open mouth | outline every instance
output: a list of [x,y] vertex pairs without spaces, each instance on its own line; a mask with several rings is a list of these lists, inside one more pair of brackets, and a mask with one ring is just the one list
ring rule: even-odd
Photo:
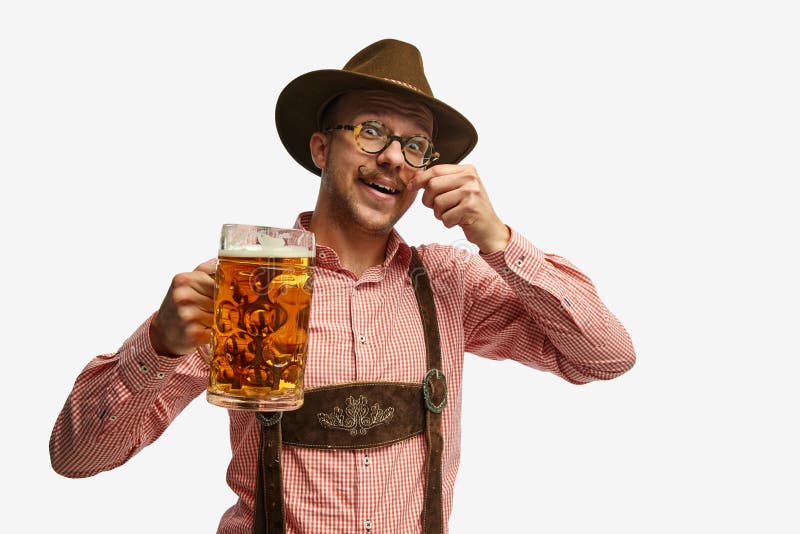
[[365,180],[361,180],[364,184],[382,193],[392,195],[397,195],[400,191],[396,189],[390,187],[383,184],[376,183]]
[[381,193],[389,195],[396,195],[402,192],[405,188],[403,183],[397,178],[384,173],[376,169],[370,169],[363,165],[358,168],[359,180],[369,187]]

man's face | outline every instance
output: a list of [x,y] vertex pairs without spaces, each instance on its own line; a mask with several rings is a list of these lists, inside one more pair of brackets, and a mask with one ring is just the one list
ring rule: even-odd
[[[416,199],[416,192],[406,188],[407,184],[425,169],[414,168],[405,162],[399,141],[394,141],[379,154],[369,154],[362,151],[356,142],[352,130],[337,130],[326,134],[327,144],[324,154],[324,165],[318,203],[318,207],[325,207],[340,227],[381,235],[388,233]],[[379,121],[388,127],[390,133],[404,138],[417,134],[432,137],[433,119],[429,110],[423,105],[403,100],[392,94],[378,91],[361,91],[343,95],[335,105],[329,126],[344,125],[357,125],[367,121]]]

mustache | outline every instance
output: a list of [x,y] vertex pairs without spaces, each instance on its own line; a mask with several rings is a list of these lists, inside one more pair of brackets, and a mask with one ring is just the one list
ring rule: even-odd
[[407,184],[395,174],[374,168],[368,168],[363,165],[358,168],[359,179],[371,179],[381,177],[388,179],[393,183],[393,188],[403,193],[407,188]]

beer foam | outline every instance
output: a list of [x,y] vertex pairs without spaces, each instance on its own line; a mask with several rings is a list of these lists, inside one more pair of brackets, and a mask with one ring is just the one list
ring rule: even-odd
[[315,256],[314,251],[302,246],[294,245],[284,245],[282,239],[276,239],[280,244],[255,244],[245,245],[218,251],[219,257],[263,257],[286,258],[298,257],[301,258],[311,258]]

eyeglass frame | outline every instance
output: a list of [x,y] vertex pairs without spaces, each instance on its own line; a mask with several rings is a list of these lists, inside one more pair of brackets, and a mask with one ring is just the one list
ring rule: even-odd
[[[439,159],[440,155],[435,149],[433,141],[428,136],[421,134],[415,134],[404,138],[400,136],[389,133],[386,134],[387,140],[386,144],[379,150],[372,152],[365,149],[358,140],[358,135],[361,129],[368,123],[375,123],[384,127],[388,133],[389,130],[388,126],[377,120],[368,120],[356,125],[337,125],[325,130],[325,134],[337,130],[343,130],[353,131],[355,141],[360,150],[365,153],[372,155],[378,155],[388,148],[395,140],[399,142],[405,163],[414,168],[421,169],[427,168]],[[415,165],[409,162],[405,152],[405,147],[410,140],[419,137],[424,138],[429,144],[432,152],[427,162],[420,165]]]

